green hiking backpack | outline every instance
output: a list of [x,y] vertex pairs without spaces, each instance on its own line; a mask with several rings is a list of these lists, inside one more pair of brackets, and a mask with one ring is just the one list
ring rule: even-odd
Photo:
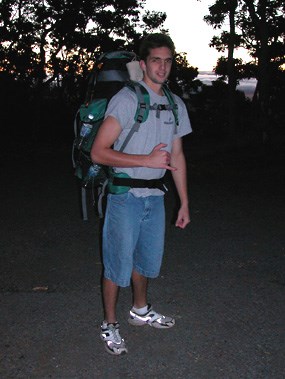
[[[90,154],[93,143],[101,124],[102,124],[107,106],[111,98],[122,88],[126,86],[136,93],[138,100],[138,104],[136,112],[134,116],[134,124],[121,147],[120,152],[124,150],[134,133],[138,131],[140,124],[146,121],[150,110],[158,112],[165,110],[172,110],[175,118],[176,129],[178,122],[177,106],[174,101],[173,95],[167,86],[163,86],[163,90],[169,101],[168,105],[157,104],[151,106],[148,91],[139,82],[131,80],[127,65],[130,62],[137,61],[137,57],[134,53],[125,51],[115,51],[104,54],[100,57],[96,66],[90,76],[85,100],[76,113],[74,121],[74,132],[75,136],[73,144],[72,155],[72,160],[75,173],[80,185],[81,195],[81,207],[83,220],[88,220],[87,203],[87,190],[91,189],[93,197],[93,203],[97,203],[99,216],[103,218],[102,200],[107,188],[112,191],[113,174],[111,168],[92,162]],[[124,192],[130,188],[123,184],[122,188],[119,184],[116,188],[116,193]]]

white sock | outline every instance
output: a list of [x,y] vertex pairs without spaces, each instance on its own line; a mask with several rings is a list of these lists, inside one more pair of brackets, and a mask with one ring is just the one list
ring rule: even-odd
[[137,308],[133,306],[133,308],[132,308],[134,312],[140,315],[142,315],[146,313],[147,313],[148,307],[148,305],[145,306],[141,308]]

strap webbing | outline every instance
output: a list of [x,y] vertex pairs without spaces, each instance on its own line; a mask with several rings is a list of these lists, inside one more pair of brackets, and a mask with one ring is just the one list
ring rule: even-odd
[[157,188],[165,192],[167,189],[164,183],[164,182],[163,178],[157,179],[142,179],[128,178],[114,177],[113,180],[112,184],[118,186],[125,186],[133,188],[151,188],[149,189]]
[[177,134],[177,130],[179,123],[178,114],[178,110],[177,112],[178,107],[174,100],[173,94],[172,93],[169,89],[167,85],[165,83],[162,88],[164,93],[166,96],[168,100],[175,119],[175,125],[176,123],[175,130],[175,134]]
[[120,149],[118,150],[122,153],[129,142],[135,132],[138,132],[140,125],[144,119],[145,115],[145,113],[149,111],[149,104],[145,103],[145,99],[141,89],[141,85],[137,83],[133,84],[131,88],[134,88],[135,91],[138,99],[138,106],[137,113],[135,118],[135,122],[127,136]]
[[98,208],[99,218],[103,218],[104,215],[103,210],[103,198],[105,195],[106,189],[108,182],[108,180],[109,179],[105,180],[102,186],[102,188],[98,187]]
[[138,121],[136,121],[130,130],[127,136],[120,149],[119,150],[120,152],[124,152],[123,151],[129,142],[133,135],[133,134],[139,130],[140,122]]
[[82,217],[84,221],[87,221],[88,219],[87,205],[86,196],[86,189],[85,187],[81,187],[81,197],[82,213]]

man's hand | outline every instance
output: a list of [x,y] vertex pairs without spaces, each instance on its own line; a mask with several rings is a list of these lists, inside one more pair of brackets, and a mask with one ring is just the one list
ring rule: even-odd
[[180,228],[183,229],[187,226],[190,222],[189,208],[185,206],[184,208],[183,206],[179,209],[177,219],[175,225],[175,226]]
[[174,167],[170,166],[171,155],[167,150],[161,150],[167,146],[167,144],[161,143],[154,147],[151,153],[149,154],[148,158],[148,167],[153,168],[159,168],[166,169],[172,171],[178,170]]

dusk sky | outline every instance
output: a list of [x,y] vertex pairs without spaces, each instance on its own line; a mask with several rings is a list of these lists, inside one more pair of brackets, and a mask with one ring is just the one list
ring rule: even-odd
[[[203,17],[209,13],[207,8],[215,2],[214,0],[203,0],[199,1],[195,0],[146,0],[146,4],[145,9],[156,11],[161,11],[166,12],[167,16],[165,27],[169,29],[170,35],[175,43],[177,52],[186,52],[189,63],[194,67],[198,67],[199,71],[211,71],[216,64],[218,58],[223,54],[219,53],[213,48],[209,47],[210,40],[215,35],[219,34],[219,30],[215,30],[204,21]],[[235,53],[235,57],[249,61],[248,56],[243,52]]]

